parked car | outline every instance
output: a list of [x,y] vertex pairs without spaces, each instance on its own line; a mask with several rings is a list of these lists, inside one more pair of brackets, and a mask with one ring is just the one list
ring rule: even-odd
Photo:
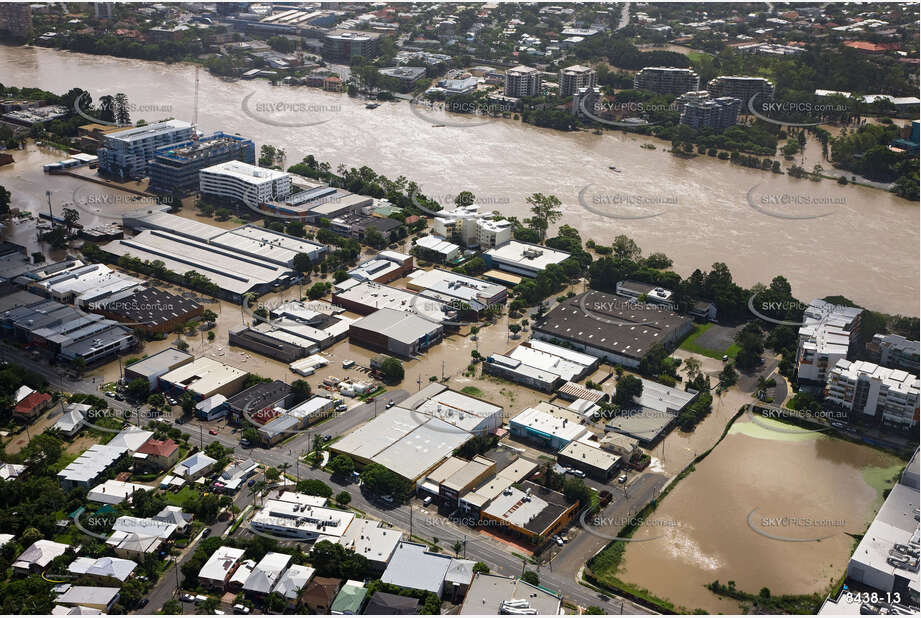
[[626,474],[622,474],[618,477],[617,481],[622,484],[626,482],[627,480],[627,476]]
[[185,593],[180,596],[181,601],[186,602],[193,602],[197,599],[194,595],[186,593]]
[[250,613],[250,608],[241,604],[236,604],[232,607],[234,614],[243,614],[245,615]]
[[217,430],[212,428],[213,429],[209,429],[209,434],[212,435],[218,435],[218,431]]
[[428,506],[432,503],[433,499],[433,497],[431,496],[427,496],[423,501],[423,506]]
[[583,471],[576,469],[571,469],[570,473],[577,478],[578,478],[582,479],[586,477],[586,475]]
[[249,440],[245,438],[241,438],[240,443],[241,447],[246,448],[250,447],[251,444]]
[[255,479],[251,479],[247,482],[247,485],[248,487],[252,487],[255,483],[256,482]]
[[205,527],[202,532],[202,536],[203,538],[207,538],[212,533],[212,529],[209,527]]
[[331,434],[327,434],[323,436],[323,440],[326,442],[329,442],[333,440],[333,436]]
[[387,409],[392,408],[395,404],[393,400],[389,400],[385,407]]
[[559,546],[563,546],[564,544],[563,540],[562,539],[559,535],[556,535],[554,538],[555,543]]
[[354,366],[355,364],[354,360],[350,360],[348,359],[342,361],[342,365],[344,369],[348,369]]
[[385,495],[380,498],[386,503],[390,504],[394,503],[394,500],[392,496],[388,495]]
[[146,607],[150,600],[146,598],[142,598],[138,604],[138,608],[142,608]]
[[342,412],[347,410],[347,405],[343,403],[341,403],[336,406],[336,411],[338,412]]

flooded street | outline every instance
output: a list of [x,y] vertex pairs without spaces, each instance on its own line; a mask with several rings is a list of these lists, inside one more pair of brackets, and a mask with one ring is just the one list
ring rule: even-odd
[[[513,120],[498,120],[475,126],[453,126],[464,119],[443,117],[439,112],[416,112],[405,102],[384,104],[376,110],[365,109],[364,101],[305,87],[274,87],[262,80],[226,82],[201,70],[199,122],[201,130],[237,132],[286,149],[288,166],[309,153],[336,166],[367,166],[394,179],[402,174],[420,184],[422,191],[444,203],[461,190],[473,190],[485,208],[520,217],[528,216],[525,196],[535,192],[555,194],[563,202],[563,222],[579,228],[584,238],[607,244],[617,234],[631,235],[646,252],[663,251],[674,260],[674,268],[683,275],[721,260],[729,265],[737,282],[746,286],[783,274],[790,280],[795,296],[805,300],[839,293],[879,311],[916,315],[920,311],[917,291],[919,231],[917,205],[879,190],[797,179],[736,166],[710,157],[678,158],[665,151],[662,141],[614,132],[597,135],[588,132],[566,133],[536,128]],[[85,88],[97,100],[101,95],[124,91],[133,105],[154,107],[158,112],[133,114],[132,119],[193,118],[194,67],[60,52],[42,48],[1,47],[0,72],[4,84],[38,87],[62,93],[73,87]],[[833,202],[821,218],[792,220],[773,217],[751,205],[746,195],[804,195]],[[636,213],[622,205],[635,199],[667,204],[660,216],[643,219],[612,218]],[[808,144],[805,158],[794,160],[810,171],[817,162],[830,169],[816,144]],[[892,256],[910,256],[902,267],[892,268]],[[280,107],[294,110],[280,116],[264,111]],[[46,179],[55,191],[61,179]],[[622,173],[608,170],[614,164]]]
[[662,536],[649,542],[629,543],[618,577],[688,609],[702,608],[710,612],[738,613],[740,607],[731,599],[719,598],[704,587],[709,583],[734,581],[736,588],[755,595],[766,586],[772,595],[824,593],[846,568],[854,540],[847,534],[862,534],[882,500],[883,482],[899,472],[900,460],[869,448],[813,433],[792,435],[782,432],[788,428],[772,421],[753,423],[745,415],[735,422],[727,437],[667,497],[634,538]]

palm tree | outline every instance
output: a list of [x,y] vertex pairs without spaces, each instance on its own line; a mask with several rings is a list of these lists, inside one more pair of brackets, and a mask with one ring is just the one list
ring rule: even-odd
[[279,463],[278,468],[283,478],[288,469],[293,465],[287,462],[284,462],[280,464]]

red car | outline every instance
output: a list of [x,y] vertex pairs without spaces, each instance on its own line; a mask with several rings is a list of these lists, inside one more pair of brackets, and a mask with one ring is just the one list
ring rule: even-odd
[[209,432],[209,434],[214,435],[218,435],[218,431],[215,429],[210,429]]

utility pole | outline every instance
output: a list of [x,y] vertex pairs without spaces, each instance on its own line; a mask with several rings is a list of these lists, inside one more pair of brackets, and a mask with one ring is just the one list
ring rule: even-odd
[[422,381],[421,374],[417,377],[417,380],[418,390],[421,391],[421,385]]
[[174,559],[174,570],[176,574],[176,591],[177,597],[181,592],[181,588],[179,574],[179,558],[177,555]]
[[445,360],[443,360],[442,363],[442,375],[441,377],[443,382],[445,378]]
[[413,528],[413,509],[411,501],[409,505],[410,519],[410,540],[412,540]]
[[49,210],[49,214],[52,230],[54,226],[54,222],[53,213],[51,199],[52,192],[50,190],[46,190],[46,196]]
[[203,430],[203,426],[200,421],[199,428],[200,426],[200,435],[201,447],[204,452],[204,447]]

